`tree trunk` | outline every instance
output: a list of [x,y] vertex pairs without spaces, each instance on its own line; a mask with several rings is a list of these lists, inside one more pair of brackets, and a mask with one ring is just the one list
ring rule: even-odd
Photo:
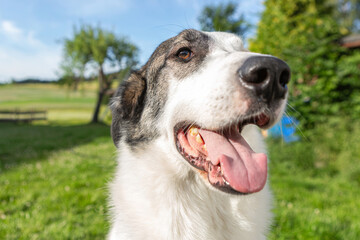
[[75,77],[74,81],[73,90],[74,91],[76,92],[78,90],[78,86],[80,81],[80,77]]
[[102,64],[99,68],[99,73],[98,77],[99,81],[99,89],[96,106],[95,107],[91,123],[97,123],[98,121],[98,117],[100,110],[102,101],[105,94],[107,90],[107,85],[105,81],[105,73],[104,75]]
[[101,105],[103,97],[104,97],[105,91],[99,91],[98,93],[97,102],[94,110],[93,117],[91,122],[93,123],[97,123],[98,121],[98,117],[100,110]]

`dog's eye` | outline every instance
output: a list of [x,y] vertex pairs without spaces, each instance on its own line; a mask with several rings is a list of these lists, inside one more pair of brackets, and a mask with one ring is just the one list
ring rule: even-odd
[[183,60],[188,61],[192,58],[193,54],[191,50],[188,48],[181,48],[177,53],[177,57],[181,58]]

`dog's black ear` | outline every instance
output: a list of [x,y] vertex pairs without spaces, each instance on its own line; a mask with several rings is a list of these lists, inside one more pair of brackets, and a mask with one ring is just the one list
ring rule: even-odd
[[125,121],[126,122],[135,123],[139,121],[143,108],[143,103],[145,95],[146,89],[146,81],[140,72],[133,72],[128,79],[121,84],[118,89],[110,104],[110,107],[112,111],[112,118],[111,133],[115,146],[118,146],[118,143],[121,137],[121,128]]

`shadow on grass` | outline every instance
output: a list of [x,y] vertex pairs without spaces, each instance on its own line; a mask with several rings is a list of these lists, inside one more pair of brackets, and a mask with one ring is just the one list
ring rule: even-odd
[[0,123],[0,173],[15,167],[20,164],[44,160],[51,154],[56,151],[73,148],[77,146],[92,142],[99,138],[107,138],[111,141],[109,126],[104,124],[63,125],[57,125],[53,124],[45,125],[33,125],[6,123]]

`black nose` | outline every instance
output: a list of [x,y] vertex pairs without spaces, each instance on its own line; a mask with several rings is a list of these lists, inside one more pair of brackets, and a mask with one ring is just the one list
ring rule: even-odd
[[267,56],[254,56],[249,58],[243,63],[238,72],[242,85],[248,89],[254,92],[256,96],[261,98],[264,101],[268,103],[275,99],[284,98],[286,95],[287,89],[287,85],[290,79],[290,69],[288,65],[283,61],[275,57]]

